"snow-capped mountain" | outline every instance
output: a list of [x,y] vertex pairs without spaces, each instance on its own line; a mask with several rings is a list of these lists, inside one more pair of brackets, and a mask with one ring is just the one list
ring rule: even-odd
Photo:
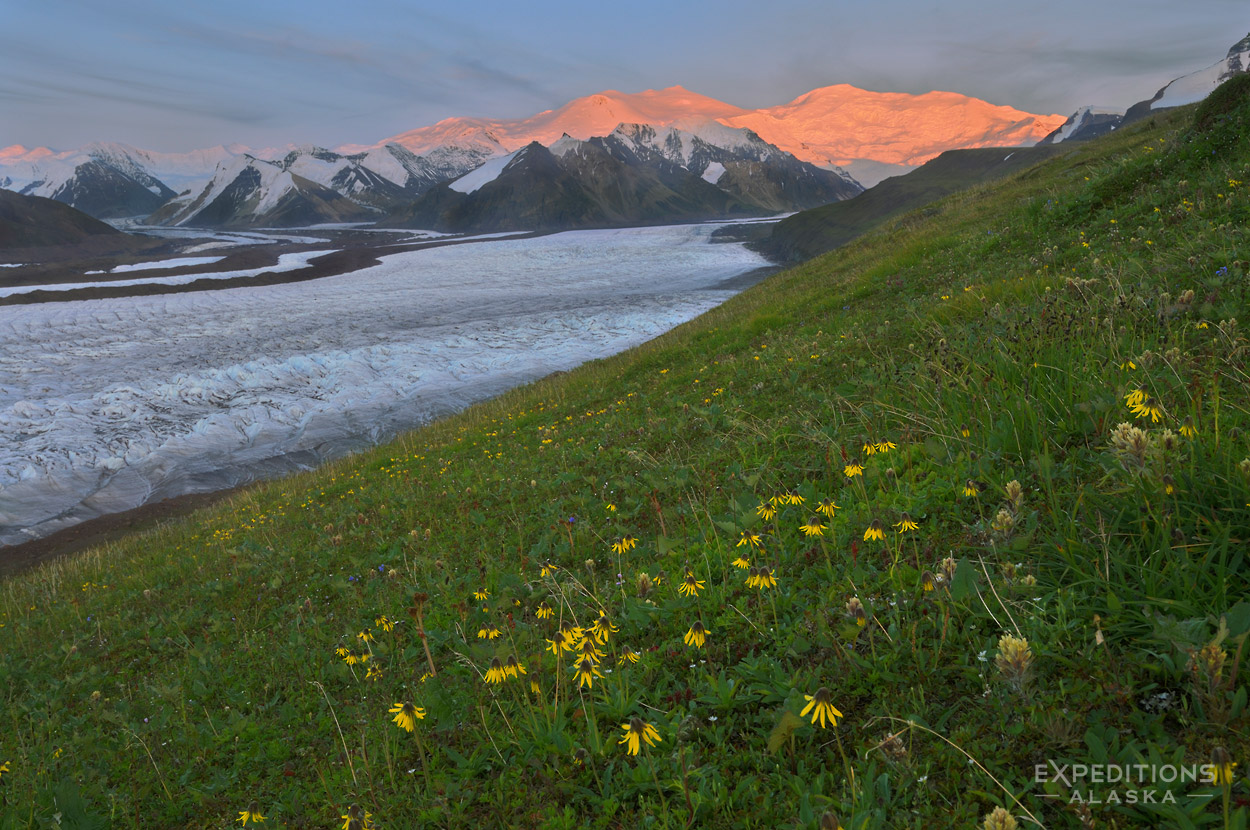
[[291,149],[280,158],[270,161],[245,153],[222,162],[204,187],[188,190],[149,216],[148,224],[218,227],[268,226],[276,227],[335,222],[375,220],[387,211],[410,201],[440,182],[459,176],[481,164],[482,156],[445,147],[446,152],[423,158],[396,144],[388,144],[349,156],[311,145]]
[[1158,90],[1151,98],[1138,102],[1124,111],[1104,108],[1086,107],[1077,110],[1063,125],[1040,142],[1055,144],[1065,141],[1090,139],[1147,116],[1156,111],[1201,101],[1223,82],[1234,75],[1250,71],[1250,33],[1231,47],[1224,58],[1203,69],[1176,78]]
[[[756,110],[745,109],[698,94],[678,86],[632,94],[610,90],[575,100],[562,107],[524,119],[498,120],[454,118],[388,138],[384,143],[397,143],[420,155],[468,136],[499,144],[498,156],[535,141],[548,146],[565,134],[578,139],[607,135],[619,123],[640,123],[659,128],[700,121],[715,121],[729,127],[747,127],[762,139],[802,160],[821,166],[846,168],[858,179],[857,164],[875,176],[879,164],[893,165],[886,172],[909,169],[951,148],[1031,145],[1062,124],[1062,115],[1036,115],[949,92],[932,92],[921,95],[869,92],[845,84],[815,89],[784,105]],[[342,152],[358,152],[369,148],[352,144]]]
[[688,124],[689,130],[640,124],[620,124],[607,135],[582,140],[566,134],[546,148],[537,140],[507,155],[495,157],[467,174],[432,190],[388,219],[388,223],[459,232],[560,229],[684,221],[767,214],[804,208],[854,196],[863,189],[849,177],[802,162],[748,131],[705,121]]
[[[321,179],[336,180],[346,188],[356,187],[370,178],[358,165],[344,165],[316,158],[314,153],[297,153],[288,154],[289,165],[259,159],[247,154],[234,157],[220,164],[208,184],[200,192],[188,191],[170,201],[146,219],[147,224],[210,227],[240,227],[258,225],[278,227],[334,222],[368,221],[381,215],[379,209],[353,200],[324,184],[293,171],[292,167]],[[398,185],[386,182],[390,188],[399,191]]]

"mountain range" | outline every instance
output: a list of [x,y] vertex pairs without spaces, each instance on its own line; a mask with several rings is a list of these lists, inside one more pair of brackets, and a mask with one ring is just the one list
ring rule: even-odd
[[1200,100],[1222,79],[1250,65],[1250,35],[1232,47],[1223,61],[1169,83],[1150,99],[1123,110],[1085,106],[1069,117],[1038,115],[946,91],[917,95],[870,92],[843,84],[818,88],[778,106],[747,110],[676,86],[632,94],[608,90],[523,119],[451,118],[376,142],[329,149],[309,145],[253,150],[236,144],[182,153],[159,153],[114,143],[98,143],[66,152],[16,145],[0,150],[0,188],[56,199],[99,218],[141,217],[151,224],[215,227],[292,226],[323,223],[376,222],[451,231],[530,230],[705,219],[790,212],[845,199],[889,176],[907,172],[948,150],[1048,144],[1093,137],[1158,109]]
[[[522,120],[452,118],[371,144],[329,148],[295,146],[254,151],[236,144],[183,153],[159,153],[114,143],[101,143],[66,152],[17,145],[0,150],[0,187],[56,199],[100,218],[143,217],[155,224],[234,227],[390,220],[402,222],[433,221],[440,227],[488,228],[481,216],[498,215],[501,190],[542,156],[532,151],[489,186],[468,194],[449,185],[456,178],[536,143],[552,154],[547,168],[563,180],[543,184],[584,205],[559,221],[579,224],[669,221],[792,211],[853,195],[863,188],[838,162],[863,166],[867,178],[909,167],[950,147],[1032,143],[1060,122],[1059,116],[1036,116],[952,93],[912,95],[868,92],[843,85],[815,90],[783,106],[750,111],[677,87],[631,94],[607,90]],[[638,143],[639,127],[686,147],[677,152]],[[626,176],[618,188],[606,183],[616,175]]]

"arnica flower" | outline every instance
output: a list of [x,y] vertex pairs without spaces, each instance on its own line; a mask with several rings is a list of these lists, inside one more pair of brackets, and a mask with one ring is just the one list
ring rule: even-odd
[[603,653],[598,647],[594,636],[584,636],[577,645],[575,650],[585,657],[587,656],[597,659],[602,657]]
[[901,533],[918,530],[918,523],[913,520],[907,512],[901,514],[901,521],[893,525]]
[[412,733],[415,727],[416,720],[423,719],[427,716],[424,709],[416,707],[410,703],[395,703],[388,713],[395,714],[394,721],[398,727]]
[[375,619],[375,625],[385,631],[389,632],[393,630],[394,624],[387,616],[383,615]]
[[347,813],[339,817],[345,821],[342,830],[350,830],[353,826],[362,830],[371,830],[372,825],[370,821],[372,814],[365,811],[357,804],[353,803],[347,809]]
[[375,666],[370,666],[366,673],[366,680],[378,681],[382,678],[383,672],[379,666],[373,665]]
[[346,646],[340,646],[335,649],[335,654],[341,658],[346,659],[351,652]]
[[571,649],[568,643],[568,638],[560,631],[556,631],[551,639],[546,640],[549,644],[548,650],[554,655],[558,657],[562,651]]
[[536,614],[539,619],[550,619],[555,613],[547,601],[543,600],[539,605],[537,609]]
[[593,658],[588,656],[582,658],[578,663],[576,669],[576,677],[579,687],[584,686],[588,688],[593,688],[593,677],[603,677],[602,673],[598,670],[597,661]]
[[519,661],[515,654],[509,656],[504,666],[504,670],[507,675],[514,678],[518,678],[522,674],[528,674],[523,665]]
[[818,537],[822,536],[826,528],[821,522],[818,516],[812,515],[799,529],[808,537]]
[[761,502],[756,509],[757,514],[764,520],[771,520],[778,514],[775,506],[769,502]]
[[791,505],[802,505],[805,501],[804,497],[797,493],[790,493],[785,496],[786,501]]
[[740,554],[736,559],[731,562],[731,565],[740,569],[746,569],[750,567],[749,559]]
[[969,425],[963,425],[960,429],[960,433],[963,438],[969,438],[971,433]]
[[5,763],[0,763],[0,778],[2,778],[3,774],[10,772],[10,766],[8,762],[3,762]]
[[507,674],[501,662],[498,657],[493,657],[490,666],[484,676],[484,681],[488,684],[501,684],[506,680]]
[[877,540],[884,541],[884,527],[878,519],[873,519],[863,534],[863,541]]
[[875,443],[875,449],[877,453],[883,454],[897,448],[897,445],[889,441]]
[[993,811],[986,816],[983,823],[984,830],[1017,830],[1018,824],[1016,820],[1008,811],[1001,807],[995,807]]
[[1131,408],[1132,411],[1136,417],[1141,418],[1149,417],[1152,423],[1158,423],[1162,418],[1164,414],[1161,404],[1154,397],[1147,396],[1144,400]]
[[871,456],[877,451],[876,444],[872,442],[865,441],[862,446],[862,450],[866,456]]
[[922,587],[925,592],[931,592],[935,590],[936,584],[936,580],[934,575],[931,571],[927,570],[922,573],[921,582]]
[[1163,474],[1161,481],[1166,495],[1173,495],[1176,489],[1173,477],[1169,474]]
[[488,590],[483,589],[474,591],[473,595],[475,600],[479,601],[483,601],[489,598],[490,594]]
[[819,721],[822,728],[826,728],[826,720],[836,727],[838,718],[844,715],[831,704],[831,691],[825,687],[820,687],[814,695],[805,695],[806,704],[799,717],[807,717],[810,711],[813,725]]
[[1197,434],[1197,430],[1193,423],[1192,416],[1186,416],[1179,429],[1181,435],[1187,438],[1194,438]]
[[353,666],[365,662],[367,659],[367,655],[359,655],[350,651],[342,657],[349,666]]
[[974,498],[978,496],[980,492],[980,488],[974,480],[967,479],[961,491],[964,497]]
[[709,633],[701,621],[696,621],[690,628],[683,639],[686,645],[690,645],[700,649],[703,646]]
[[591,629],[591,632],[596,640],[602,644],[606,644],[611,634],[618,632],[619,628],[612,623],[606,613],[601,610],[599,618]]
[[553,576],[558,569],[558,566],[548,561],[541,566],[540,573],[540,577],[544,578],[549,576]]
[[745,580],[746,587],[751,588],[756,588],[759,580],[759,569],[755,567],[751,567]]
[[626,535],[617,542],[613,543],[611,547],[613,551],[618,554],[624,553],[636,547],[637,542],[636,538],[630,535]]
[[853,460],[844,467],[844,473],[847,478],[852,478],[856,476],[862,476],[864,471],[863,467],[858,460]]
[[627,661],[632,664],[636,664],[640,659],[640,655],[629,647],[624,646],[618,658],[618,665],[624,664]]
[[501,633],[497,626],[492,623],[484,623],[477,633],[477,638],[492,640],[498,638]]
[[581,627],[577,626],[569,620],[564,620],[560,626],[560,631],[565,635],[566,649],[571,651],[583,638],[584,633]]
[[374,639],[370,631],[366,630],[360,632],[356,635],[358,639],[366,643],[373,642]]
[[249,823],[259,823],[265,821],[265,817],[260,812],[257,801],[251,802],[246,810],[240,812],[240,816],[238,820],[245,826]]
[[760,589],[776,587],[777,581],[772,570],[767,566],[761,565],[758,570],[758,574],[757,585]]
[[692,571],[687,570],[682,582],[678,589],[679,593],[684,596],[697,596],[700,590],[705,587],[705,581],[696,579]]
[[815,510],[829,518],[833,518],[837,509],[840,509],[832,499],[827,499],[820,501]]
[[1221,746],[1212,750],[1211,761],[1213,767],[1214,785],[1227,788],[1231,787],[1234,781],[1234,775],[1237,763],[1232,761],[1231,756],[1225,748]]
[[623,736],[617,743],[626,745],[628,753],[632,755],[639,755],[643,741],[649,746],[653,746],[662,740],[657,729],[652,725],[636,717],[631,719],[629,723],[622,724]]
[[855,620],[856,624],[860,627],[866,626],[866,611],[861,600],[857,597],[851,597],[846,604],[846,611],[848,616]]
[[754,534],[747,531],[743,531],[735,547],[749,546],[757,549],[763,546],[761,538],[758,534]]
[[1140,404],[1148,398],[1149,394],[1144,386],[1139,386],[1129,392],[1125,397],[1126,406],[1133,408]]

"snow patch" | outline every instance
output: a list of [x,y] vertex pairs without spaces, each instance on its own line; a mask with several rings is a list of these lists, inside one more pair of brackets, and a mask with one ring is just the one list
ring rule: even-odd
[[711,162],[704,171],[701,178],[712,184],[716,185],[726,171],[725,167],[719,162]]
[[497,179],[512,161],[520,154],[521,150],[502,156],[490,159],[474,170],[448,184],[450,188],[459,192],[467,194],[475,192],[485,185]]
[[1174,80],[1163,88],[1161,97],[1150,104],[1151,110],[1164,108],[1181,106],[1203,100],[1226,78],[1235,60],[1239,60],[1239,65],[1244,68],[1250,64],[1250,50],[1229,55],[1226,59],[1201,70],[1183,76]]
[[118,273],[144,270],[163,269],[170,269],[211,263],[220,261],[226,257],[185,257],[140,263],[119,265],[107,270],[84,272],[89,275],[93,274]]

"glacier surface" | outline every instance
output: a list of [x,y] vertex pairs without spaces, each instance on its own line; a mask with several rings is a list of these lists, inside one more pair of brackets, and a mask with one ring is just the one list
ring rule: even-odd
[[21,543],[90,518],[180,494],[210,491],[315,465],[538,377],[626,349],[696,316],[732,295],[719,284],[768,263],[739,244],[709,242],[715,224],[571,232],[524,240],[506,239],[399,253],[358,272],[306,282],[202,292],[0,307],[0,545]]

